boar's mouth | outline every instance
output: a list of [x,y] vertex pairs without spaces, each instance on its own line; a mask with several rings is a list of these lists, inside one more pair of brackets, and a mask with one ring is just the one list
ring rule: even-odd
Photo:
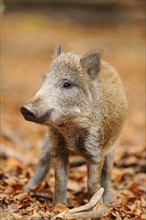
[[45,114],[38,118],[37,117],[36,123],[42,123],[47,122],[45,121],[49,118],[50,112],[46,112]]
[[33,112],[29,110],[25,107],[21,107],[20,110],[25,120],[35,122],[35,123],[39,123],[41,124],[46,122],[50,116],[53,110],[54,109],[51,109],[41,116],[36,116],[38,115]]

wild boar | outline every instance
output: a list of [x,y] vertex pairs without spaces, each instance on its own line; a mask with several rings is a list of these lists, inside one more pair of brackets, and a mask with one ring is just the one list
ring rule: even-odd
[[59,203],[66,204],[66,197],[68,173],[69,161],[69,155],[74,154],[83,156],[87,162],[88,183],[87,181],[89,198],[102,186],[104,189],[103,201],[108,204],[111,200],[110,187],[110,177],[113,161],[114,149],[124,123],[126,115],[127,104],[123,87],[119,76],[115,69],[110,64],[100,59],[100,52],[96,50],[88,52],[82,56],[70,52],[66,53],[61,52],[61,48],[58,44],[55,51],[55,56],[41,88],[29,103],[21,108],[21,112],[26,120],[38,123],[47,126],[47,133],[38,167],[33,177],[27,185],[25,189],[27,191],[42,181],[48,172],[51,159],[53,163],[55,171],[55,181],[54,204]]

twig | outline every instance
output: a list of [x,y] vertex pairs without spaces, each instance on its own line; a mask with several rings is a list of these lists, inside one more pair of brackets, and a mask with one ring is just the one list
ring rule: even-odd
[[90,200],[88,204],[87,202],[87,204],[80,207],[71,209],[70,211],[71,215],[73,213],[77,213],[83,211],[87,211],[93,208],[98,203],[101,198],[104,191],[103,187],[102,189],[101,187],[100,190],[96,192]]
[[65,219],[65,215],[66,217],[68,214],[72,215],[75,219],[79,220],[80,219],[96,219],[105,215],[106,213],[106,207],[102,207],[99,209],[93,210],[94,207],[98,204],[102,197],[104,190],[103,188],[99,188],[101,189],[93,195],[93,196],[87,204],[77,208],[70,209],[69,211],[65,211],[60,213],[53,218],[53,220],[60,218]]
[[78,220],[79,219],[83,220],[86,219],[84,220],[91,219],[96,219],[97,220],[97,218],[100,218],[106,215],[107,208],[104,206],[99,209],[93,211],[87,212],[75,213],[74,212],[73,217]]

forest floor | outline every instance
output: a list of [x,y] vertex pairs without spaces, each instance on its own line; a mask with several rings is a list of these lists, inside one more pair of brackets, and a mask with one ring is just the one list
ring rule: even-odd
[[[45,11],[31,10],[16,10],[5,13],[2,20],[2,56],[1,93],[2,95],[1,102],[1,169],[0,173],[1,183],[0,194],[1,220],[20,219],[28,219],[41,216],[50,219],[56,214],[65,209],[65,207],[61,206],[53,208],[52,203],[49,199],[32,197],[28,194],[23,192],[23,188],[32,175],[38,161],[40,148],[43,142],[43,138],[45,131],[45,127],[28,122],[23,119],[19,110],[22,105],[30,100],[36,92],[43,81],[43,76],[48,69],[52,59],[54,48],[57,41],[61,42],[64,51],[73,51],[77,53],[82,54],[91,49],[101,49],[103,52],[102,58],[112,64],[119,72],[124,85],[128,101],[128,111],[127,120],[121,135],[119,146],[117,148],[114,160],[114,167],[112,173],[112,186],[115,199],[108,207],[108,215],[105,219],[143,220],[146,219],[145,206],[146,208],[146,194],[145,157],[146,152],[144,138],[145,105],[144,101],[145,95],[145,79],[144,75],[145,69],[145,34],[142,13],[135,11],[134,17],[135,21],[128,22],[125,20],[121,22],[116,20],[116,16],[110,20],[101,24],[96,21],[90,21],[82,20],[77,16],[80,12],[75,17],[73,12],[65,13],[43,10]],[[71,167],[69,172],[68,193],[68,208],[80,206],[87,203],[87,189],[86,184],[87,176],[86,165],[75,167]],[[52,168],[47,177],[33,192],[44,195],[49,198],[52,198],[54,182],[54,174]]]

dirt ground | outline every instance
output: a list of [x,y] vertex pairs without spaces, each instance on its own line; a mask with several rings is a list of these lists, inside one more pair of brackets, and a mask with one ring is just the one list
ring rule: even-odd
[[[145,168],[145,142],[144,138],[145,120],[145,43],[144,12],[141,8],[130,8],[131,12],[123,8],[118,14],[113,11],[106,11],[102,12],[94,9],[86,10],[65,8],[37,9],[30,8],[26,9],[21,9],[6,11],[3,16],[2,20],[1,37],[2,35],[1,46],[1,109],[1,169],[0,173],[1,181],[1,219],[29,219],[40,216],[50,219],[57,213],[62,211],[63,207],[54,209],[48,199],[42,198],[41,199],[33,198],[23,192],[23,187],[32,175],[38,160],[40,147],[42,145],[45,128],[41,126],[25,121],[22,117],[19,110],[22,105],[31,99],[43,82],[43,77],[47,71],[52,59],[55,43],[61,42],[63,51],[73,51],[83,55],[87,50],[98,49],[102,50],[102,58],[110,63],[118,70],[124,85],[128,103],[128,111],[127,120],[121,135],[121,140],[117,149],[114,162],[114,166],[112,174],[113,192],[115,196],[115,201],[108,206],[108,216],[104,219],[133,219],[135,220],[146,219],[145,208],[146,183]],[[70,168],[70,179],[68,185],[68,206],[69,208],[81,205],[87,203],[86,172],[86,165]],[[35,189],[36,193],[43,194],[52,198],[54,180],[53,171],[51,170],[47,179]]]

